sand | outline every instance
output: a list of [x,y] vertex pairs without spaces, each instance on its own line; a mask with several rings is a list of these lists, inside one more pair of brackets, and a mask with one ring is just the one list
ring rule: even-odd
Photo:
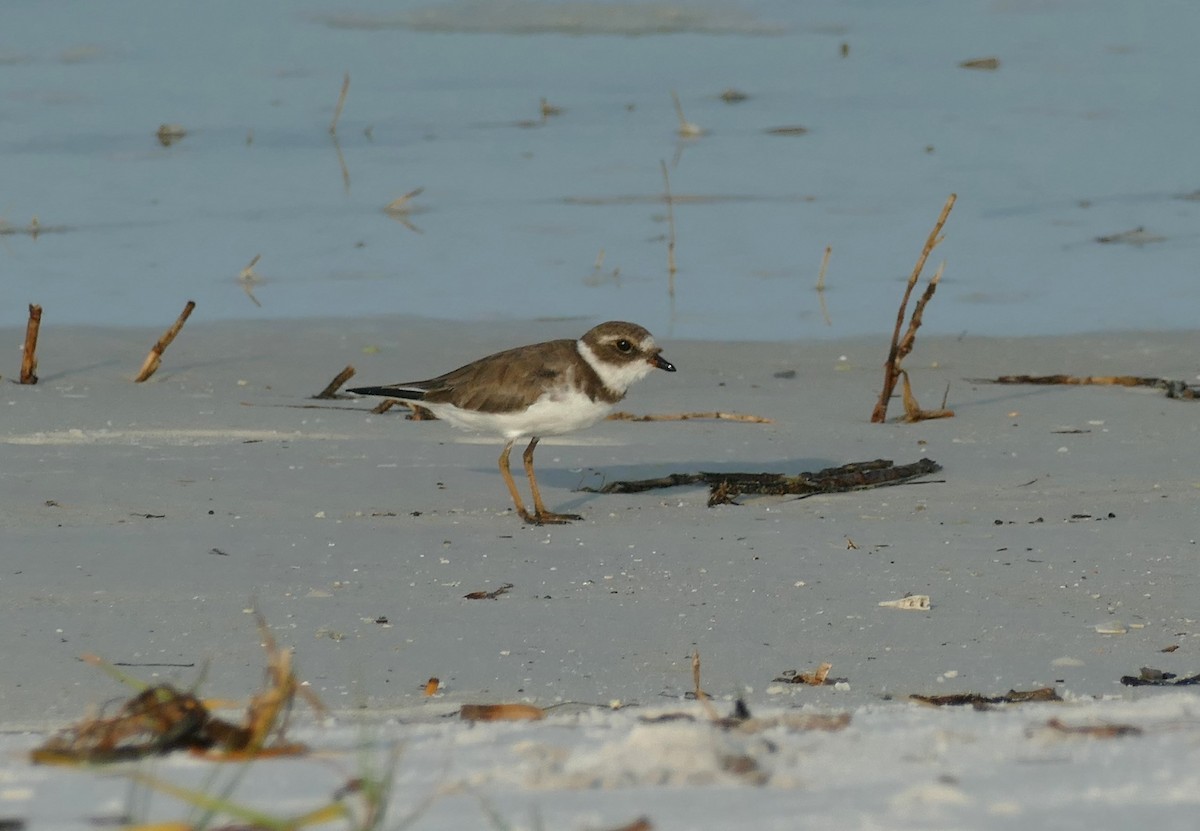
[[[1118,683],[1145,665],[1187,676],[1197,671],[1195,405],[1148,390],[983,385],[969,380],[1007,373],[1135,374],[1194,379],[1195,333],[1110,334],[1064,338],[920,338],[907,364],[923,406],[937,406],[947,385],[954,418],[913,425],[867,423],[881,380],[884,338],[810,343],[707,343],[659,337],[679,373],[657,373],[634,388],[623,406],[636,414],[721,410],[771,417],[771,425],[713,421],[608,423],[542,445],[536,461],[548,505],[586,517],[567,527],[526,527],[514,515],[495,465],[501,443],[392,413],[371,415],[372,401],[309,399],[348,363],[366,385],[423,377],[533,337],[576,336],[590,320],[479,325],[383,319],[187,325],[150,382],[130,381],[159,331],[43,327],[37,386],[2,385],[0,500],[6,645],[0,711],[17,750],[123,691],[77,656],[94,652],[144,678],[202,684],[205,694],[246,697],[261,681],[262,655],[249,609],[261,609],[281,642],[295,649],[300,674],[336,714],[331,733],[305,728],[353,771],[357,741],[404,741],[421,776],[403,783],[407,799],[460,785],[504,803],[508,822],[525,823],[527,806],[546,808],[546,827],[605,827],[648,812],[657,828],[711,827],[702,785],[724,783],[733,818],[740,787],[774,795],[755,810],[756,827],[781,827],[804,796],[819,821],[867,817],[883,827],[895,805],[938,804],[951,828],[983,808],[998,823],[1082,806],[1094,764],[1118,766],[1131,816],[1197,799],[1175,765],[1195,754],[1194,695]],[[809,498],[745,497],[741,504],[709,508],[703,487],[614,496],[580,493],[579,486],[698,470],[798,472],[873,458],[937,460],[945,469],[926,483]],[[724,714],[740,696],[756,715],[851,712],[853,732],[815,735],[776,727],[748,738],[712,730],[688,694],[695,649],[703,656],[702,684]],[[33,769],[12,751],[4,774],[31,785],[0,802],[5,816],[38,816],[47,793],[82,787],[62,822],[81,822],[128,786]],[[1054,687],[1070,701],[992,715],[916,708],[907,695]],[[465,702],[564,703],[546,723],[472,729],[443,721]],[[1044,740],[1024,731],[1054,717],[1127,720],[1152,730],[1153,738]],[[474,798],[457,796],[420,820],[444,828],[480,809]],[[815,688],[773,680],[824,662],[841,683]],[[666,708],[702,719],[655,733],[637,718]],[[931,596],[930,611],[902,611],[878,605],[912,592]],[[285,777],[279,810],[338,786],[313,784],[294,793]],[[753,777],[720,769],[730,752],[756,758]],[[22,331],[0,331],[15,376]],[[1067,777],[1056,784],[1040,782],[1042,755]],[[531,763],[528,749],[559,744],[569,749]],[[587,788],[633,786],[635,800]],[[444,683],[436,698],[421,695],[430,675]],[[1043,789],[1046,801],[1025,800],[1015,787]],[[463,596],[513,585],[493,601]],[[696,751],[729,741],[735,750]]]

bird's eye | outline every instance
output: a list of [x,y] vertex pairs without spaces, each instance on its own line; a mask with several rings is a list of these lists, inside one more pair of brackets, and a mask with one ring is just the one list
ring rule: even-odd
[[619,351],[623,353],[629,353],[633,347],[630,341],[626,339],[621,339],[616,342],[616,346]]

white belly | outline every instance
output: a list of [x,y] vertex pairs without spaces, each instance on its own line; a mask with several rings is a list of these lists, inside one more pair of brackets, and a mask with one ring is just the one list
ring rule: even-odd
[[600,401],[594,401],[584,394],[573,391],[556,391],[545,394],[527,410],[504,413],[487,413],[461,409],[449,404],[418,403],[433,412],[437,417],[458,428],[501,435],[506,439],[564,434],[588,427],[601,420],[613,409],[613,405]]

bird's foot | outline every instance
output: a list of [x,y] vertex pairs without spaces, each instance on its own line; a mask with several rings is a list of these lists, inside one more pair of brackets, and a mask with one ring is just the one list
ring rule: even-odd
[[522,512],[521,515],[524,522],[533,525],[559,525],[582,520],[583,516],[576,514],[557,513],[546,510],[542,510],[531,514],[527,512]]

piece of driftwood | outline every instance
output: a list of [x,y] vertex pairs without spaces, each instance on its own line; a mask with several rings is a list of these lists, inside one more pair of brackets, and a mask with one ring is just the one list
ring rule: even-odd
[[730,502],[739,495],[798,495],[803,498],[817,494],[843,492],[902,484],[940,471],[942,466],[927,458],[910,464],[897,466],[890,460],[879,459],[793,475],[778,473],[705,472],[672,474],[651,479],[609,482],[599,488],[584,487],[579,490],[594,493],[637,493],[655,489],[686,485],[707,484],[710,489],[709,506]]
[[1063,374],[1041,376],[1027,375],[1005,375],[989,379],[972,379],[972,383],[1046,385],[1099,385],[1129,387],[1145,387],[1163,390],[1168,398],[1187,400],[1195,400],[1200,397],[1200,386],[1190,384],[1186,381],[1153,377],[1125,375],[1119,376],[1074,376]]
[[943,695],[910,695],[909,699],[918,702],[938,706],[972,706],[978,708],[985,708],[992,705],[1011,703],[1055,702],[1063,701],[1054,688],[1047,687],[1024,691],[1012,690],[1000,695],[986,695],[978,693],[959,693]]

